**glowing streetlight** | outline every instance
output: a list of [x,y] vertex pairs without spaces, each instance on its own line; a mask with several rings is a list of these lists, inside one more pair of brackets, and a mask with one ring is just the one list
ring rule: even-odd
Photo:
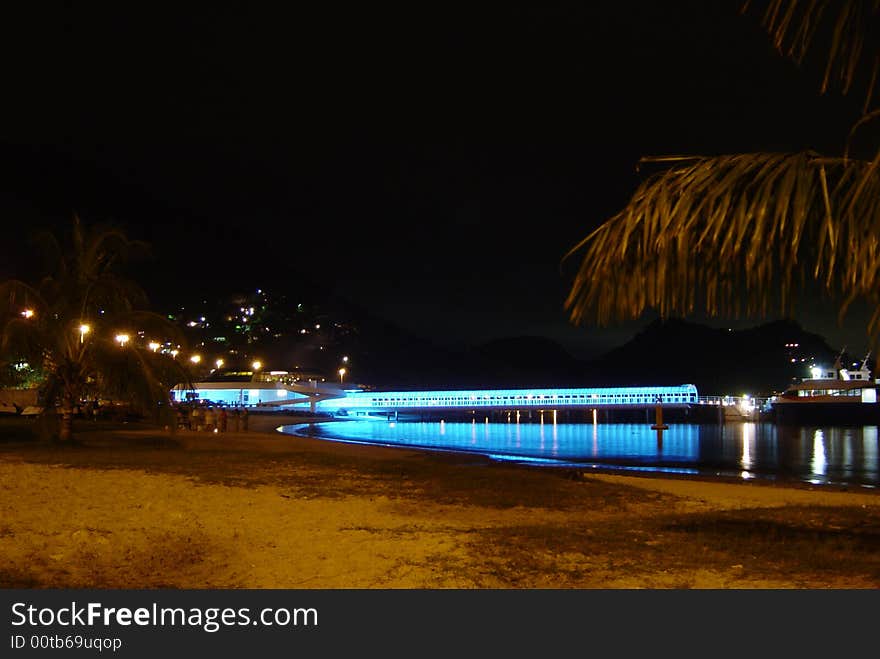
[[175,359],[179,351],[175,349],[174,349],[170,351],[171,356]]
[[342,362],[344,363],[348,363],[349,359],[349,357],[347,356],[343,356],[342,358]]
[[195,354],[190,357],[190,361],[194,364],[198,364],[201,360],[201,356],[197,354]]
[[159,347],[160,349],[160,344],[154,341],[148,344],[149,349],[154,352],[158,351]]
[[24,318],[28,319],[34,316],[34,311],[31,309],[26,309],[21,312],[21,314]]
[[85,334],[89,333],[91,329],[88,324],[81,324],[78,329],[80,334],[80,342],[83,343]]
[[252,363],[252,367],[254,371],[258,371],[262,368],[262,364],[263,363],[258,360],[256,360]]
[[215,362],[216,366],[217,369],[221,368],[224,364],[225,363],[223,359],[222,358],[218,358]]
[[124,347],[126,343],[131,339],[128,334],[121,333],[121,334],[116,335],[115,339],[120,346]]
[[342,383],[344,378],[344,376],[347,372],[345,368],[341,368],[337,371],[340,377],[340,383]]

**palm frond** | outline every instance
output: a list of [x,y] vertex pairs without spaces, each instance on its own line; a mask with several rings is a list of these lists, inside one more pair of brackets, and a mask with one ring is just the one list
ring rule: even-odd
[[35,249],[35,255],[41,258],[46,276],[52,276],[62,280],[65,276],[68,268],[63,249],[60,242],[55,234],[47,230],[40,230],[35,232],[31,235],[30,240]]
[[841,315],[856,298],[876,302],[880,291],[880,182],[878,163],[826,157],[810,152],[662,158],[656,160],[670,166],[649,177],[637,190],[627,206],[575,246],[564,258],[583,252],[582,261],[565,304],[573,322],[580,324],[590,315],[600,324],[637,317],[650,308],[662,316],[687,315],[700,308],[715,316],[765,315],[774,310],[790,315],[805,283],[842,298]]
[[24,308],[32,308],[37,305],[44,311],[49,307],[38,289],[22,281],[14,279],[0,282],[0,313],[8,313],[17,314]]
[[111,271],[119,262],[128,260],[140,251],[147,249],[144,242],[130,240],[122,229],[111,225],[95,228],[91,233],[87,243],[81,247],[82,251],[79,255],[79,265],[82,276],[88,279],[97,278]]
[[146,413],[154,411],[157,404],[163,404],[169,401],[171,388],[178,382],[187,382],[189,378],[186,367],[170,357],[133,346],[121,348],[110,340],[95,341],[91,348],[90,366],[99,389],[103,394],[116,400],[125,401],[140,411]]
[[187,345],[188,341],[185,334],[180,326],[169,321],[166,316],[153,312],[145,310],[134,310],[126,315],[125,319],[127,323],[144,331],[149,335],[163,338],[181,346],[184,351],[188,350]]
[[880,2],[876,0],[769,0],[765,2],[744,3],[742,12],[761,11],[761,22],[779,52],[802,64],[809,53],[814,50],[826,53],[821,87],[823,93],[833,85],[838,85],[844,94],[849,93],[858,82],[864,91],[863,114],[867,113],[873,104],[880,61],[878,46],[880,34]]

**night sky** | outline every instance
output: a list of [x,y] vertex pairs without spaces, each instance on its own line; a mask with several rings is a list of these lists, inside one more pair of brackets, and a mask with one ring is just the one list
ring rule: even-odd
[[[283,290],[303,272],[372,312],[439,342],[471,344],[503,336],[540,335],[558,340],[575,356],[588,357],[623,342],[649,318],[603,330],[571,327],[562,305],[578,261],[561,266],[562,255],[591,229],[623,206],[640,179],[634,165],[641,155],[813,149],[837,153],[858,112],[857,100],[818,94],[819,71],[801,70],[775,53],[755,16],[739,16],[739,2],[512,3],[484,8],[450,3],[346,7],[326,2],[315,8],[219,3],[196,10],[127,3],[91,7],[79,2],[6,18],[0,158],[0,208],[5,232],[0,258],[0,276],[26,276],[32,263],[22,239],[34,228],[67,226],[74,210],[87,221],[113,220],[153,246],[155,257],[144,273],[144,285],[157,304],[167,304],[185,289],[210,296],[249,286]],[[799,318],[807,328],[856,353],[868,343],[856,318],[842,331],[835,328],[832,314],[813,309]]]

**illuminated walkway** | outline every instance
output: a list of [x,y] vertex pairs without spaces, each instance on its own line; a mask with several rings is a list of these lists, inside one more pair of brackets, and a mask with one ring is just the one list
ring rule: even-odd
[[664,407],[683,407],[707,403],[699,397],[695,385],[624,387],[503,389],[404,391],[379,391],[345,390],[336,383],[287,383],[279,381],[256,382],[234,383],[197,382],[191,389],[179,384],[172,393],[176,401],[198,400],[217,404],[295,409],[307,406],[313,412],[361,414],[384,414],[403,411],[457,410],[501,410],[534,409],[540,410],[645,408],[661,402]]
[[344,396],[336,398],[326,398],[315,403],[315,409],[320,412],[337,413],[344,410],[349,413],[385,413],[403,410],[480,409],[558,409],[642,407],[654,405],[660,400],[664,406],[684,406],[698,403],[699,399],[696,387],[690,384],[685,385],[606,388],[522,389],[407,391],[346,391]]

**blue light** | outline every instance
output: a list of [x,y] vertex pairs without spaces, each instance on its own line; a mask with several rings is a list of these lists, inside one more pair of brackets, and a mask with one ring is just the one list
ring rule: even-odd
[[317,406],[321,411],[332,412],[340,410],[389,410],[423,408],[466,408],[487,407],[494,408],[543,407],[564,408],[586,407],[654,405],[659,396],[665,404],[698,403],[698,392],[693,384],[674,386],[619,387],[548,389],[447,390],[423,391],[346,391],[344,397],[318,401]]

